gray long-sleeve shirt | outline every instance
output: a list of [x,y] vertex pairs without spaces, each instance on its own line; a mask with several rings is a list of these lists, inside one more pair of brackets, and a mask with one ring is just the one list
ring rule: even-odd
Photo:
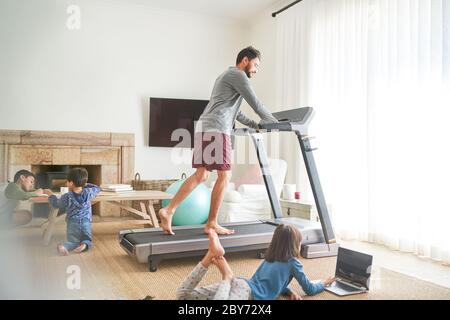
[[237,120],[247,126],[254,128],[258,128],[258,123],[248,118],[239,111],[243,98],[257,114],[261,118],[261,122],[278,122],[277,120],[258,99],[252,88],[249,80],[245,72],[235,67],[230,67],[216,79],[210,100],[203,113],[200,117],[196,127],[196,132],[218,132],[230,135],[236,119]]

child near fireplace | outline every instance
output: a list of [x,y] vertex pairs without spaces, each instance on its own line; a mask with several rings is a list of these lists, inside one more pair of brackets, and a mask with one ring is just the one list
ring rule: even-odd
[[67,241],[57,246],[58,253],[61,255],[66,255],[70,252],[80,253],[88,250],[93,246],[92,237],[92,217],[91,200],[95,198],[100,191],[99,187],[93,184],[87,183],[88,179],[88,171],[84,168],[73,168],[68,173],[66,185],[70,191],[62,195],[59,199],[49,190],[44,191],[49,195],[49,201],[52,206],[66,212],[67,232]]
[[31,172],[27,170],[19,170],[14,176],[14,181],[9,183],[4,191],[0,205],[0,228],[16,227],[28,224],[32,220],[32,215],[31,211],[20,206],[20,202],[28,200],[31,198],[41,196],[45,190],[41,189],[41,188],[34,190],[35,179],[35,175]]

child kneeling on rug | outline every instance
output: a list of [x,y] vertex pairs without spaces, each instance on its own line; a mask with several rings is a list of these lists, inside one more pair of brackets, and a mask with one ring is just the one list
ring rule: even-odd
[[86,169],[82,168],[72,168],[68,174],[66,184],[70,192],[63,195],[58,199],[50,190],[46,192],[49,196],[49,201],[52,206],[66,212],[67,232],[67,241],[57,246],[57,249],[60,255],[66,255],[71,251],[76,253],[80,253],[85,251],[92,247],[92,217],[91,200],[95,198],[100,191],[99,187],[93,184],[87,183],[88,179],[88,173]]

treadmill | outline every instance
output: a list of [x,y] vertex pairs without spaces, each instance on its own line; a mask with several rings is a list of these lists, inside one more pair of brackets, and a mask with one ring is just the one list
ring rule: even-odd
[[[256,251],[258,256],[262,258],[271,241],[276,227],[280,224],[291,224],[298,228],[302,234],[301,256],[305,258],[312,258],[333,256],[337,255],[338,248],[319,178],[313,155],[308,132],[308,126],[314,114],[313,108],[305,107],[273,113],[273,116],[280,122],[261,125],[258,130],[248,128],[232,130],[234,135],[249,135],[254,143],[263,178],[268,194],[270,204],[274,215],[274,219],[243,222],[227,223],[222,226],[236,230],[234,234],[219,236],[222,245],[227,252]],[[296,133],[306,167],[318,214],[320,219],[320,223],[293,217],[283,217],[279,201],[269,169],[268,160],[263,143],[263,134],[283,131]],[[173,227],[174,235],[168,235],[160,228],[149,228],[120,231],[119,238],[120,246],[130,255],[134,257],[141,263],[148,263],[150,272],[155,272],[161,260],[186,257],[201,256],[205,254],[208,249],[208,236],[203,232],[204,225],[185,226]]]

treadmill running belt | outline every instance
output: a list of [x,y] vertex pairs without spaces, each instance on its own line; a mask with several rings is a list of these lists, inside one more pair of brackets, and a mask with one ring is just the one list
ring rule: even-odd
[[[134,245],[137,244],[163,242],[193,240],[201,239],[203,238],[207,239],[207,235],[204,233],[203,228],[196,228],[192,229],[184,229],[174,230],[175,235],[167,235],[162,231],[142,232],[130,233],[125,235],[124,238]],[[225,227],[236,230],[233,235],[227,235],[219,236],[220,238],[225,237],[237,237],[241,235],[268,233],[273,233],[277,226],[272,224],[258,222],[253,224],[237,225],[228,225]]]

